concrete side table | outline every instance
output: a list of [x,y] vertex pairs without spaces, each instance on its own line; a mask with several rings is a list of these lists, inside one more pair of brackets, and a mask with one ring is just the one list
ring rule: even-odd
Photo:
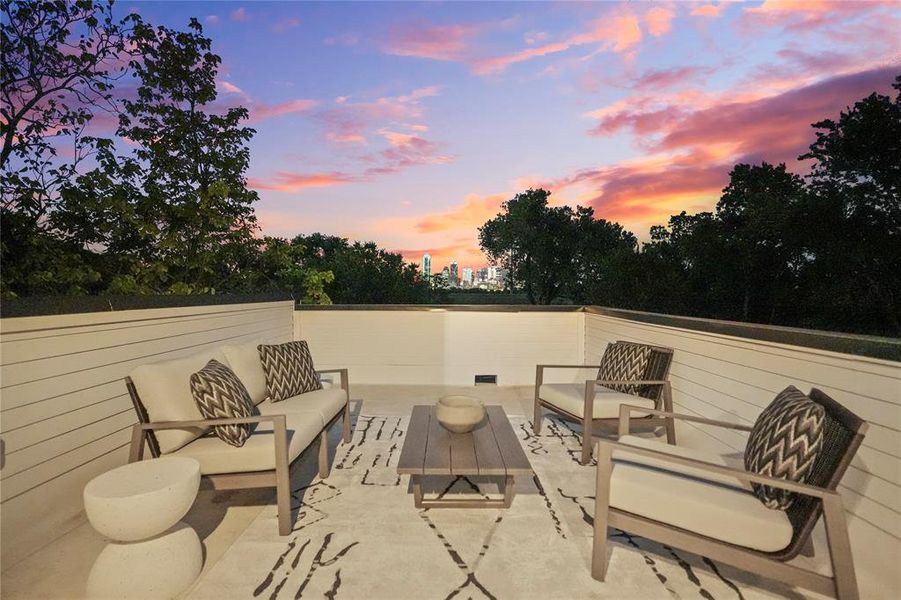
[[180,457],[163,457],[121,466],[92,479],[84,488],[84,500],[87,517],[94,528],[110,540],[95,562],[88,579],[87,596],[96,598],[171,598],[185,591],[195,580],[201,571],[203,560],[201,543],[195,531],[180,520],[188,511],[196,498],[200,481],[200,465],[195,459]]

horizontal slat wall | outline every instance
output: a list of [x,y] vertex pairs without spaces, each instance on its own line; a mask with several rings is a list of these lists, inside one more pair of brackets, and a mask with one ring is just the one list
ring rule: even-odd
[[[847,511],[859,583],[864,597],[876,598],[889,597],[901,587],[901,576],[897,567],[901,554],[901,363],[643,323],[588,313],[585,320],[585,361],[597,363],[607,344],[617,340],[627,340],[671,347],[675,350],[671,376],[675,410],[704,417],[750,424],[779,391],[791,384],[806,392],[812,387],[819,388],[869,422],[868,434],[840,487]],[[732,430],[687,424],[678,427],[679,443],[720,452],[743,452],[747,434]]]
[[[536,363],[579,364],[583,355],[582,338],[584,313],[578,312],[422,311],[401,311],[343,310],[339,311],[296,311],[295,316],[295,337],[308,340],[317,368],[349,367],[353,382],[384,384],[472,385],[476,374],[497,374],[499,385],[528,385],[534,383]],[[578,376],[572,372],[555,372],[549,377],[572,381]]]
[[220,345],[247,341],[284,342],[293,337],[293,301],[171,308],[4,319],[0,322],[0,430],[5,450],[5,463],[0,474],[0,518],[2,522],[2,553],[4,570],[82,521],[82,487],[95,475],[126,462],[130,429],[137,419],[122,378],[139,365],[208,351]]

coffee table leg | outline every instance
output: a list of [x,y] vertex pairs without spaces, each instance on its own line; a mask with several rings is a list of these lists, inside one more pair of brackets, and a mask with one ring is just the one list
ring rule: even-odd
[[504,502],[504,508],[509,508],[512,504],[513,498],[515,493],[514,488],[514,480],[513,476],[505,476],[504,481],[504,494],[503,498]]
[[420,475],[411,475],[411,482],[413,487],[414,499],[414,504],[416,508],[422,508],[422,501],[423,499],[421,485],[421,480]]

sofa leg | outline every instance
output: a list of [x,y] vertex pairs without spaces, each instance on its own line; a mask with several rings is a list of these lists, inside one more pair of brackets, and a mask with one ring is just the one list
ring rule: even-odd
[[608,565],[607,549],[608,545],[608,535],[607,528],[609,508],[609,484],[612,467],[611,463],[612,457],[612,452],[608,446],[600,446],[598,452],[598,464],[596,478],[596,487],[591,568],[591,576],[596,580],[604,582]]
[[351,428],[351,418],[350,405],[348,400],[345,406],[344,410],[343,419],[343,443],[350,443],[352,435]]
[[279,482],[276,489],[277,496],[278,516],[279,536],[286,536],[292,533],[291,512],[291,501],[290,484]]
[[583,422],[583,434],[581,458],[581,464],[585,465],[590,462],[592,454],[592,427],[591,422]]
[[328,457],[328,441],[327,430],[325,429],[320,433],[319,456],[319,477],[323,479],[328,478],[330,471]]

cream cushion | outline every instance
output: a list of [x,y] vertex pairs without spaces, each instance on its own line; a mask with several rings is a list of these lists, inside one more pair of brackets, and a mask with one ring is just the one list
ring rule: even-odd
[[701,481],[695,478],[673,472],[614,460],[610,483],[610,506],[618,509],[725,542],[764,552],[774,552],[784,549],[792,541],[793,529],[785,512],[766,508],[752,493],[729,485]]
[[[202,475],[270,470],[275,469],[275,443],[272,422],[264,422],[258,424],[242,447],[231,446],[213,435],[198,438],[174,452],[170,455],[193,458],[199,461]],[[289,464],[313,441],[323,428],[322,420],[318,412],[312,410],[304,412],[299,411],[286,415],[286,421],[288,441],[288,458]]]
[[272,403],[269,399],[257,406],[261,414],[287,414],[312,411],[320,415],[324,425],[344,409],[347,399],[346,392],[340,388],[331,387],[312,391]]
[[221,350],[228,361],[228,365],[243,383],[251,397],[254,404],[258,404],[267,398],[267,392],[265,374],[263,370],[258,348],[259,342],[251,342],[243,344],[222,346]]
[[[192,374],[201,370],[211,358],[223,363],[227,360],[220,350],[211,350],[184,358],[139,366],[129,374],[151,422],[202,420],[203,416],[198,409],[191,390],[190,379]],[[159,430],[154,432],[162,453],[168,453],[178,449],[203,434],[207,428],[188,428],[172,430]]]
[[[737,469],[744,470],[742,458],[687,447],[671,445],[659,440],[631,435],[620,436],[618,441],[622,443],[677,456]],[[626,451],[617,449],[613,453],[614,460],[652,467],[677,472],[707,480],[715,481],[741,489],[750,490],[750,486],[744,484],[734,477],[716,474],[696,468],[670,463],[660,459],[630,453]]]
[[[579,417],[583,417],[585,384],[542,384],[539,389],[539,398],[569,413]],[[596,392],[593,407],[592,418],[596,419],[607,418],[618,418],[620,404],[628,404],[652,409],[656,406],[654,400],[618,392],[602,386],[596,386]],[[631,416],[644,417],[647,413],[633,412]]]

